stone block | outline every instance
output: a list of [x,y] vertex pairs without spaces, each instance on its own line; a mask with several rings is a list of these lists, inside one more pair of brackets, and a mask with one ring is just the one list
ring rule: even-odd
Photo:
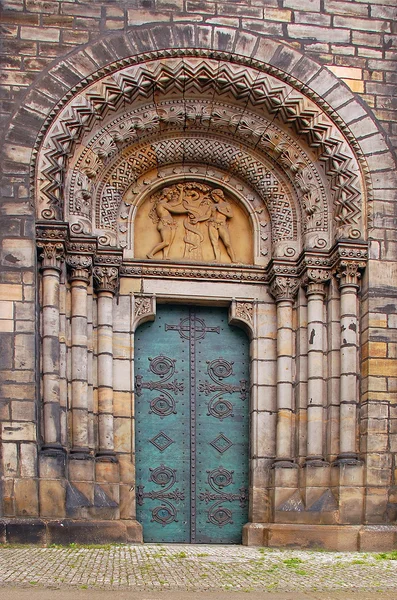
[[40,480],[39,485],[39,498],[40,514],[42,517],[63,518],[66,514],[66,488],[65,481],[49,480]]
[[62,479],[65,475],[65,455],[62,453],[54,453],[40,452],[39,457],[39,474],[40,478],[45,479]]
[[248,523],[243,526],[242,535],[242,544],[246,546],[267,546],[267,534],[268,532],[267,525],[262,523]]
[[16,443],[12,443],[2,443],[2,457],[3,473],[4,477],[15,477],[18,473],[18,447]]
[[136,511],[135,490],[129,485],[120,485],[119,491],[120,497],[120,507],[119,505],[121,519],[130,519],[136,517]]
[[1,425],[1,429],[2,437],[3,441],[23,441],[27,442],[36,440],[36,427],[34,423],[13,422],[3,422]]
[[362,527],[359,533],[359,550],[363,552],[376,552],[389,551],[397,549],[397,526],[377,525],[367,525]]
[[138,543],[142,541],[141,527],[137,522],[131,521],[104,521],[100,520],[86,521],[76,521],[67,519],[60,521],[48,521],[47,528],[48,535],[47,544],[57,544],[68,545],[72,543],[83,544],[97,544],[134,542]]
[[20,443],[20,473],[21,477],[37,477],[37,446],[33,443]]
[[365,500],[365,521],[372,524],[381,524],[385,523],[387,514],[388,494],[387,488],[382,488],[370,487],[366,489]]
[[38,481],[35,479],[17,479],[15,482],[15,508],[17,516],[27,517],[28,516],[37,517],[39,513],[38,498]]
[[6,539],[7,543],[16,544],[32,544],[45,545],[46,539],[46,527],[44,521],[37,519],[15,519],[12,521],[6,522]]
[[113,394],[113,412],[114,416],[119,417],[131,417],[132,409],[133,395],[129,392],[119,392],[115,391]]
[[356,551],[358,548],[358,539],[359,527],[328,525],[290,525],[274,524],[268,526],[268,540],[267,545],[271,547],[287,547],[291,548],[296,547],[311,549],[323,549],[337,551]]
[[321,466],[311,466],[309,462],[301,471],[301,475],[302,485],[308,487],[314,487],[327,488],[330,484],[331,467],[325,463]]
[[135,467],[130,455],[119,455],[118,460],[119,458],[120,481],[124,483],[133,484],[135,481]]
[[95,465],[94,460],[79,460],[69,459],[68,464],[68,470],[69,480],[73,482],[84,481],[90,482],[94,481]]
[[364,498],[364,488],[360,487],[340,487],[338,491],[339,503],[339,522],[354,525],[359,524],[363,522]]
[[114,440],[115,450],[118,452],[130,452],[131,450],[132,439],[131,420],[126,418],[114,418]]
[[119,464],[114,462],[96,461],[95,468],[95,479],[97,482],[112,483],[117,483],[120,481]]
[[279,466],[275,466],[272,471],[273,475],[273,483],[274,487],[279,488],[295,488],[298,486],[299,472],[299,468],[291,468]]

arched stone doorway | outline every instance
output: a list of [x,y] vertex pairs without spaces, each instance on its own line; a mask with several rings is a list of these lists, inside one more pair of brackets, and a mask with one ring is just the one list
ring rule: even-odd
[[[134,428],[134,331],[141,322],[155,318],[158,301],[229,307],[230,320],[249,331],[251,372],[249,518],[244,530],[244,543],[288,543],[297,533],[327,546],[337,524],[352,532],[361,521],[364,491],[357,433],[359,317],[359,282],[367,261],[366,228],[367,195],[366,166],[351,134],[334,112],[307,89],[302,92],[294,79],[267,65],[235,55],[185,49],[174,53],[160,52],[118,64],[74,94],[46,130],[36,162],[37,233],[42,275],[42,380],[43,422],[42,479],[51,469],[67,492],[62,516],[92,522],[116,520],[132,539],[141,540],[141,530],[136,518],[134,451],[136,440]],[[66,468],[57,458],[66,454]]]

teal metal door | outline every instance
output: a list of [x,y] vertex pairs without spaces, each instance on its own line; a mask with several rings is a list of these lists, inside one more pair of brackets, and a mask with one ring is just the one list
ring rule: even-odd
[[240,543],[242,527],[248,521],[248,426],[249,354],[248,339],[240,329],[228,325],[227,309],[219,308],[159,305],[155,322],[142,325],[135,335],[136,458],[137,502],[137,519],[143,524],[144,540],[148,542],[214,543]]

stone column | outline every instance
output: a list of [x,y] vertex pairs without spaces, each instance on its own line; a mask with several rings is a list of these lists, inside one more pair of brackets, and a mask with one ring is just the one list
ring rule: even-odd
[[325,283],[329,280],[329,272],[324,269],[308,269],[303,280],[307,296],[308,318],[307,332],[308,338],[308,379],[307,414],[307,451],[306,464],[313,466],[322,466],[326,464],[324,458],[324,422],[325,406],[324,402],[325,390],[324,365],[324,301],[326,293]]
[[118,268],[114,266],[95,266],[93,271],[95,287],[97,294],[97,343],[98,347],[97,370],[98,400],[98,445],[97,456],[105,460],[115,460],[114,443],[113,402],[113,299],[118,283]]
[[44,440],[43,451],[63,451],[61,439],[60,375],[60,343],[59,339],[60,327],[60,315],[59,296],[61,263],[64,259],[65,250],[63,242],[51,241],[41,241],[37,244],[41,251],[40,255],[42,278],[42,363],[43,385],[43,413],[44,427],[43,436]]
[[293,386],[293,306],[294,298],[299,288],[299,281],[292,277],[276,276],[271,283],[270,290],[276,302],[277,308],[277,418],[275,467],[295,467],[293,447],[293,413],[294,409]]
[[340,447],[338,462],[353,464],[358,462],[357,441],[358,376],[359,372],[358,357],[359,338],[358,323],[358,308],[357,293],[359,288],[360,270],[365,267],[365,263],[341,260],[337,268],[337,277],[339,281],[340,291],[341,325],[340,370]]
[[87,290],[90,280],[92,265],[92,257],[87,255],[68,255],[67,262],[70,272],[69,280],[71,284],[71,381],[72,403],[72,444],[71,453],[83,457],[89,453],[88,392],[88,355],[87,332]]

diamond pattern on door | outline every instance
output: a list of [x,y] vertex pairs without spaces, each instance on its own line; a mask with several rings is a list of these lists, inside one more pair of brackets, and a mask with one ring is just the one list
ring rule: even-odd
[[228,325],[226,308],[158,306],[156,322],[143,324],[135,335],[135,363],[137,518],[143,524],[145,542],[240,543],[242,527],[247,522],[248,498],[248,351],[248,341],[242,330]]

